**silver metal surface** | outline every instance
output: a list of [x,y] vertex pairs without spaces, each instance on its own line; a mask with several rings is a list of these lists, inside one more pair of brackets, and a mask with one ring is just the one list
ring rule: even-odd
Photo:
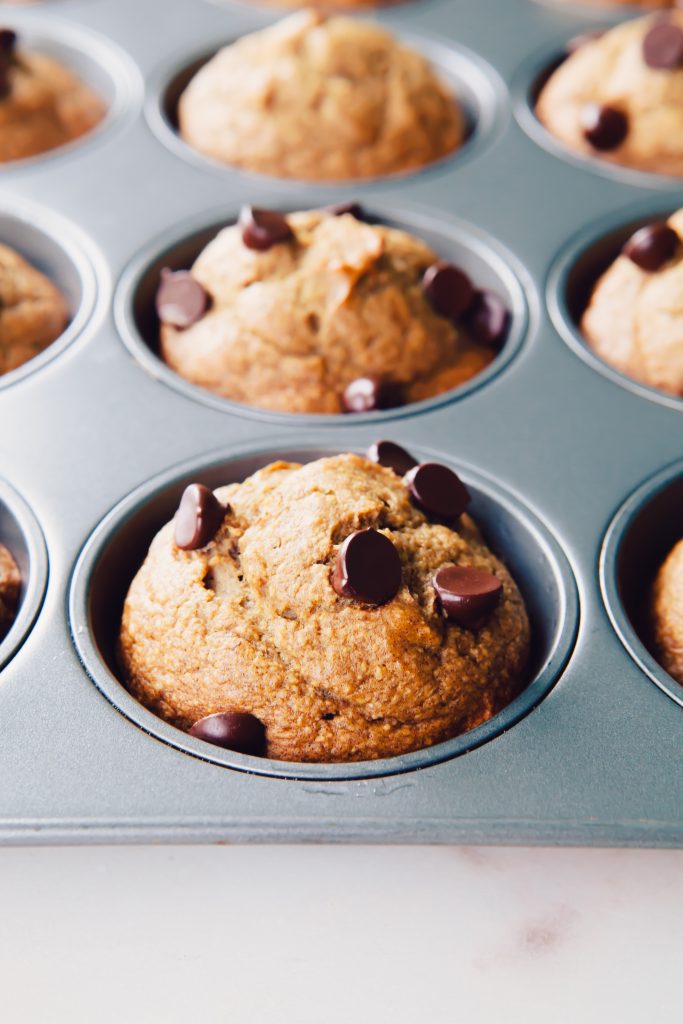
[[[683,405],[606,370],[584,346],[572,320],[588,270],[605,264],[630,226],[683,205],[683,181],[624,172],[570,156],[533,122],[527,100],[542,69],[556,60],[562,41],[600,20],[594,11],[522,0],[422,0],[373,14],[427,54],[460,92],[478,125],[462,153],[415,174],[344,185],[285,182],[216,165],[191,152],[172,135],[172,100],[186,68],[225,42],[276,20],[283,12],[257,5],[190,0],[70,0],[20,10],[0,4],[3,21],[75,65],[114,107],[99,131],[61,152],[0,168],[0,236],[47,270],[67,294],[75,318],[68,334],[42,357],[0,381],[0,474],[22,498],[0,486],[0,533],[28,568],[21,617],[0,650],[0,764],[0,842],[176,840],[231,841],[373,841],[679,845],[683,837],[680,693],[636,636],[638,593],[646,587],[659,550],[683,520]],[[138,706],[117,681],[110,649],[122,592],[153,531],[170,513],[184,479],[229,480],[273,455],[363,448],[381,435],[463,467],[489,538],[518,574],[531,608],[536,640],[536,679],[520,700],[482,729],[425,753],[358,766],[294,766],[230,755],[179,733]],[[455,394],[400,410],[355,418],[272,415],[217,398],[179,380],[158,360],[145,327],[155,269],[164,261],[188,262],[207,233],[232,219],[242,202],[295,209],[358,198],[373,214],[414,231],[506,297],[514,313],[512,339],[488,372]]]

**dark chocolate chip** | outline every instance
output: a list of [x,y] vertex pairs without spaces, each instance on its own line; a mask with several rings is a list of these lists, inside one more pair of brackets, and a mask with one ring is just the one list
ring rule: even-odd
[[441,261],[427,268],[423,278],[423,288],[432,306],[439,314],[452,320],[457,320],[470,308],[475,296],[473,285],[467,275],[452,264],[445,261]]
[[663,19],[654,24],[646,34],[643,41],[643,59],[648,67],[658,70],[672,70],[683,66],[683,32],[678,26],[671,22]]
[[175,519],[175,543],[178,548],[189,551],[204,547],[214,538],[227,512],[227,508],[221,504],[210,489],[201,484],[194,483],[188,486],[183,493]]
[[353,216],[356,220],[363,221],[365,216],[363,208],[359,202],[348,202],[324,208],[327,213],[334,216],[341,216],[347,214]]
[[621,110],[612,106],[590,103],[581,108],[580,123],[584,137],[594,149],[601,151],[609,151],[618,148],[628,135],[629,125],[627,115]]
[[434,463],[423,463],[409,471],[404,478],[413,500],[426,514],[447,521],[455,520],[464,512],[471,500],[468,489],[455,472],[442,464]]
[[161,322],[180,329],[189,328],[203,317],[210,304],[210,297],[201,284],[187,271],[172,271],[164,268],[161,272],[161,281],[156,296],[156,311]]
[[0,56],[11,55],[15,48],[17,40],[17,36],[16,32],[10,29],[4,28],[0,30]]
[[494,293],[487,290],[478,291],[473,304],[466,317],[465,322],[473,338],[480,343],[496,348],[501,347],[507,336],[510,323],[510,313],[502,300]]
[[418,464],[411,454],[399,445],[391,441],[381,440],[372,444],[367,453],[367,457],[371,461],[394,471],[397,475],[402,477]]
[[360,413],[383,410],[397,407],[403,404],[403,398],[399,385],[385,378],[371,375],[353,380],[346,388],[342,396],[342,407],[346,413]]
[[674,256],[678,248],[679,238],[675,231],[663,222],[642,227],[627,241],[622,250],[623,254],[643,270],[653,272],[657,270]]
[[246,205],[241,208],[239,219],[239,225],[241,229],[243,243],[252,250],[265,251],[277,244],[288,241],[293,238],[293,233],[284,215],[277,211],[267,210]]
[[9,66],[0,59],[0,100],[5,98],[11,93],[11,84],[9,76]]
[[448,620],[468,629],[479,629],[486,623],[497,606],[501,598],[503,589],[501,581],[495,576],[481,569],[452,566],[444,566],[438,570],[433,579],[433,586],[443,613]]
[[266,731],[261,721],[252,714],[236,712],[223,712],[204,717],[195,723],[190,730],[190,735],[215,745],[241,753],[262,757],[266,751]]
[[565,53],[567,57],[571,56],[586,45],[603,37],[605,33],[603,29],[585,32],[572,37],[565,46]]
[[368,604],[381,605],[393,599],[401,588],[402,576],[401,561],[397,550],[391,540],[374,529],[365,529],[353,533],[343,542],[338,552],[332,579],[333,588],[341,596],[353,598]]

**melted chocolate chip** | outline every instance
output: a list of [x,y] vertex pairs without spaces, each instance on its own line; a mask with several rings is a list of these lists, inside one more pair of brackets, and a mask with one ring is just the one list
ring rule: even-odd
[[479,629],[486,623],[497,606],[501,598],[503,589],[501,581],[495,576],[481,569],[452,566],[445,566],[438,570],[433,579],[433,585],[442,611],[448,620],[468,629]]
[[453,521],[460,517],[472,500],[467,488],[457,475],[446,466],[436,463],[423,463],[408,472],[404,478],[405,482],[416,505],[429,516],[448,521]]
[[342,406],[344,411],[348,413],[360,413],[383,410],[397,407],[403,404],[403,397],[397,384],[385,378],[377,376],[366,376],[352,381],[346,388],[342,396]]
[[475,294],[473,286],[467,275],[461,270],[452,264],[445,261],[441,261],[427,268],[423,278],[423,288],[434,310],[441,315],[452,320],[457,320],[469,309],[474,300]]
[[683,66],[683,31],[676,25],[670,21],[662,19],[653,25],[644,37],[643,44],[643,59],[648,67],[658,70],[672,70]]
[[392,470],[399,476],[403,477],[412,469],[418,465],[417,461],[401,446],[391,441],[381,440],[376,442],[368,449],[367,456],[370,461]]
[[341,216],[347,214],[353,216],[356,220],[363,221],[365,217],[363,208],[361,204],[357,202],[348,202],[324,208],[326,212],[334,216]]
[[612,106],[589,103],[583,107],[580,117],[580,123],[584,137],[594,149],[601,151],[610,151],[619,147],[628,135],[629,125],[627,115],[621,110]]
[[646,226],[637,231],[625,244],[621,252],[642,269],[649,272],[657,271],[660,267],[674,257],[679,244],[679,238],[675,231],[665,223],[661,222]]
[[210,304],[210,296],[198,281],[187,271],[172,271],[164,268],[161,272],[161,281],[156,296],[156,311],[161,322],[181,330],[189,328],[203,317]]
[[476,293],[474,302],[465,319],[466,326],[474,339],[482,344],[496,348],[501,347],[507,336],[510,323],[510,313],[502,300],[495,293],[485,290]]
[[241,229],[243,243],[250,249],[260,251],[266,251],[275,245],[288,241],[294,237],[291,229],[285,216],[277,211],[267,210],[246,205],[241,208],[239,219],[239,225]]
[[261,721],[252,714],[236,712],[225,712],[206,716],[195,723],[190,730],[190,735],[215,745],[241,753],[262,757],[266,751],[266,731]]
[[9,69],[8,64],[4,62],[0,58],[0,100],[5,98],[11,93],[11,85],[9,75]]
[[17,36],[16,32],[10,29],[4,28],[0,30],[0,56],[11,55],[14,51],[17,40]]
[[203,485],[195,483],[188,486],[183,493],[175,519],[175,543],[178,548],[189,551],[204,547],[214,538],[223,521],[228,509],[220,503],[211,490]]
[[332,578],[333,589],[341,596],[353,598],[367,604],[380,605],[393,599],[401,588],[402,576],[401,561],[397,550],[389,538],[373,529],[365,529],[353,533],[345,540],[339,549]]

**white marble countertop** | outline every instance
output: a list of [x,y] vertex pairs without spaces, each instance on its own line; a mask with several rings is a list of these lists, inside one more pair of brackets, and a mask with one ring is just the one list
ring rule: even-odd
[[3,1020],[9,1024],[138,1024],[196,1021],[202,1024],[326,1024],[498,1022],[509,1024],[661,1024],[683,1020],[679,984],[683,947],[683,855],[680,851],[495,849],[440,847],[140,847],[17,849],[0,850],[0,986]]

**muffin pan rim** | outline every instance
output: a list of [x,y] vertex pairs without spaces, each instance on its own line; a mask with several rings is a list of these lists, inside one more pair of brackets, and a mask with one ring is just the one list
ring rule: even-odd
[[[552,37],[541,47],[528,54],[512,74],[509,85],[509,95],[514,118],[529,139],[547,153],[578,169],[630,186],[658,191],[670,190],[683,187],[683,175],[678,176],[643,170],[574,151],[550,132],[537,117],[534,108],[538,85],[544,77],[549,75],[564,59],[566,45],[577,33],[564,31],[555,41]],[[637,19],[626,17],[609,19],[604,17],[595,28],[604,27],[608,30],[626,21]]]
[[[224,177],[229,174],[245,182],[275,187],[332,189],[399,186],[414,181],[424,181],[428,176],[440,177],[449,172],[452,165],[459,167],[480,156],[501,137],[511,116],[509,92],[501,75],[488,61],[473,50],[452,40],[445,41],[429,33],[382,22],[376,22],[381,28],[388,29],[397,40],[414,49],[425,57],[442,82],[449,86],[467,114],[472,114],[467,93],[485,87],[486,99],[477,94],[474,130],[458,149],[420,167],[362,178],[324,179],[303,179],[277,176],[226,163],[202,153],[183,140],[166,115],[165,108],[168,90],[177,79],[195,65],[203,66],[221,49],[244,37],[272,26],[297,10],[280,9],[280,17],[265,25],[259,24],[236,35],[228,36],[217,45],[213,38],[189,51],[185,48],[158,64],[148,77],[148,89],[144,109],[146,122],[153,135],[172,154],[197,168]],[[462,94],[465,68],[477,78],[473,86],[466,85]],[[451,64],[462,65],[462,70],[454,73]]]
[[28,558],[28,580],[22,572],[22,590],[19,608],[15,618],[6,635],[0,642],[0,671],[8,664],[27,640],[41,610],[47,588],[49,567],[47,546],[39,523],[28,503],[18,491],[4,479],[0,477],[0,503],[8,512],[23,536]]
[[[110,290],[104,286],[105,269],[92,242],[82,229],[67,218],[40,204],[20,200],[15,196],[7,196],[7,203],[0,199],[0,229],[4,221],[11,220],[20,225],[28,225],[35,234],[53,245],[64,255],[78,277],[82,291],[79,303],[64,331],[42,351],[16,368],[0,376],[0,393],[24,381],[30,376],[41,371],[54,361],[61,358],[72,346],[88,337],[99,310],[105,302]],[[54,283],[48,269],[40,266],[40,270]],[[19,247],[15,250],[26,258],[24,249]],[[39,227],[35,227],[31,218],[38,218]],[[28,260],[33,264],[33,257]]]
[[101,518],[82,545],[67,581],[68,624],[73,644],[85,673],[100,693],[125,718],[146,733],[179,751],[213,764],[238,771],[280,779],[341,782],[403,774],[450,761],[495,739],[532,713],[545,700],[560,681],[574,650],[580,626],[580,599],[576,575],[570,559],[539,513],[523,498],[474,467],[421,444],[410,446],[415,453],[438,459],[455,468],[472,487],[497,504],[524,526],[543,554],[552,573],[559,600],[559,622],[542,664],[517,698],[486,723],[449,741],[396,757],[361,762],[331,763],[282,762],[224,751],[196,739],[169,724],[141,705],[125,688],[106,663],[93,633],[90,599],[93,576],[118,530],[159,494],[177,486],[195,473],[198,477],[218,467],[264,456],[263,466],[280,457],[310,454],[315,458],[352,451],[363,453],[363,447],[301,443],[293,437],[289,448],[277,437],[260,438],[258,444],[230,446],[188,459],[155,475],[127,494]]
[[[83,135],[65,144],[35,155],[0,163],[0,182],[5,178],[11,180],[48,167],[54,162],[66,160],[107,143],[135,119],[144,97],[144,81],[139,68],[131,55],[115,41],[96,29],[63,17],[53,21],[42,9],[47,5],[40,3],[40,10],[14,8],[2,20],[4,26],[17,30],[22,46],[25,39],[28,48],[58,59],[88,85],[106,105],[106,111],[101,121]],[[95,65],[107,79],[112,89],[112,96],[109,100],[93,82],[90,75],[84,75],[77,63],[82,60],[91,68]],[[74,53],[79,58],[75,65],[72,59]]]
[[[462,400],[497,380],[523,353],[535,337],[539,297],[525,266],[517,256],[489,233],[454,215],[438,217],[422,204],[404,205],[396,218],[386,200],[375,203],[370,197],[362,202],[373,216],[375,211],[382,221],[421,237],[421,231],[433,232],[459,246],[481,258],[494,268],[497,276],[515,300],[511,313],[512,323],[506,342],[489,365],[459,386],[437,396],[379,412],[351,414],[294,413],[270,410],[229,399],[189,381],[170,367],[151,348],[138,329],[134,308],[136,294],[153,264],[177,248],[215,227],[217,231],[236,222],[238,211],[234,206],[226,218],[230,203],[179,222],[155,238],[129,261],[115,286],[112,308],[118,336],[137,366],[161,383],[189,399],[224,413],[284,425],[337,427],[367,424],[380,424],[424,414]],[[293,213],[288,195],[272,195],[270,206]]]
[[[666,218],[681,207],[672,204],[672,197],[667,201],[661,199],[655,204],[650,200],[638,200],[619,210],[611,212],[583,227],[567,240],[551,262],[545,285],[546,302],[553,326],[566,345],[585,363],[611,382],[639,397],[676,411],[683,412],[683,396],[679,397],[638,381],[604,361],[590,346],[573,317],[566,298],[569,280],[577,263],[610,235],[631,232],[651,220]],[[683,204],[683,194],[679,202]]]
[[627,496],[612,518],[606,530],[600,553],[599,575],[602,598],[612,626],[619,640],[631,658],[651,681],[674,702],[683,708],[683,687],[662,666],[644,644],[624,607],[618,576],[619,558],[628,532],[646,506],[683,475],[683,458],[670,464],[649,477]]

